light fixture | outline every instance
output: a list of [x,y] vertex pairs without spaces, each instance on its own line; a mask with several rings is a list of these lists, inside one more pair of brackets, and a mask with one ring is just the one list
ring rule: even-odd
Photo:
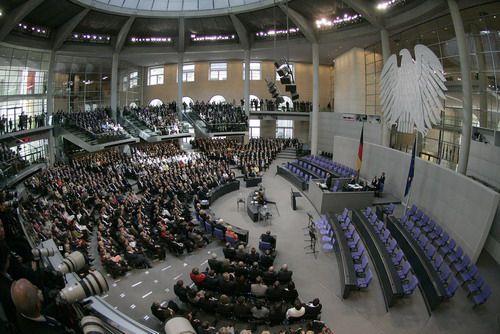
[[210,41],[208,42],[215,41],[226,41],[233,40],[237,37],[233,34],[231,35],[201,35],[191,34],[190,36],[192,41],[197,42],[201,42]]

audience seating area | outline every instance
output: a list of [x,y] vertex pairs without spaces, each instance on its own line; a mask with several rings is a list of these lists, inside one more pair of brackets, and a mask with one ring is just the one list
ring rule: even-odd
[[138,107],[129,109],[127,108],[124,109],[124,116],[129,117],[136,118],[145,124],[150,130],[162,135],[168,135],[182,133],[182,126],[179,121],[177,112],[175,108],[175,104],[171,104],[169,105]]
[[413,237],[424,251],[428,259],[432,262],[434,269],[438,272],[441,279],[447,288],[448,297],[453,296],[460,283],[463,286],[475,306],[485,303],[492,293],[491,287],[486,283],[480,274],[476,265],[472,263],[470,258],[449,234],[437,223],[428,216],[420,209],[414,205],[400,218],[400,222],[405,229],[410,232]]
[[322,173],[324,178],[326,176],[326,172],[328,172],[335,176],[340,177],[349,177],[358,173],[354,169],[331,160],[331,159],[321,156],[312,156],[314,155],[301,158],[303,162],[302,166],[306,167],[311,170],[317,173]]

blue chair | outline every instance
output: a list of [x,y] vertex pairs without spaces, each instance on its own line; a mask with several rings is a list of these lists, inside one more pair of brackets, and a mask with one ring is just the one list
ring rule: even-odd
[[436,224],[434,228],[434,230],[429,233],[428,232],[428,237],[431,241],[432,240],[436,239],[440,237],[443,231],[441,227],[440,226]]
[[449,280],[445,289],[446,289],[446,294],[448,299],[454,296],[455,293],[459,286],[459,282],[457,281],[455,277],[451,276],[450,280]]
[[350,217],[346,217],[343,223],[341,223],[341,228],[344,230],[346,230],[351,223],[351,219]]
[[473,296],[474,307],[478,306],[485,303],[492,293],[491,287],[487,286],[489,285],[484,285],[479,294]]
[[388,215],[392,215],[394,211],[395,207],[395,204],[394,203],[390,203],[387,207],[384,208],[384,213],[386,213]]
[[454,251],[456,246],[456,242],[454,239],[450,239],[448,243],[445,244],[440,247],[439,252],[444,255],[446,255]]
[[211,224],[209,222],[205,221],[204,224],[206,232],[210,234],[211,235],[213,235],[213,228]]
[[468,270],[460,272],[459,275],[462,281],[462,282],[467,283],[473,280],[476,275],[477,273],[478,275],[478,269],[476,265],[474,264],[472,264],[469,268]]
[[427,225],[430,219],[429,216],[428,216],[424,214],[422,218],[420,220],[416,221],[417,227],[418,225],[421,229],[422,227]]
[[398,270],[398,274],[401,279],[403,279],[407,276],[411,269],[411,266],[409,262],[407,261],[405,261],[402,266],[400,270]]
[[365,249],[364,245],[362,244],[360,244],[357,248],[356,250],[351,250],[351,256],[353,260],[358,260],[363,256]]
[[449,236],[446,232],[443,232],[442,236],[437,238],[433,240],[433,244],[437,247],[441,247],[447,243],[450,237]]
[[375,224],[375,230],[377,234],[378,234],[382,233],[385,228],[384,224],[382,223],[384,222],[378,221]]
[[436,224],[434,221],[435,220],[430,220],[425,226],[424,225],[422,229],[425,233],[429,233],[430,232],[435,228]]
[[416,226],[411,230],[411,236],[416,240],[420,237],[421,233],[420,227]]
[[397,241],[393,238],[391,238],[386,246],[387,251],[391,254],[393,253],[397,246]]
[[364,277],[357,277],[357,287],[361,289],[362,288],[367,288],[370,284],[373,278],[373,275],[370,269],[368,269],[365,274]]
[[369,217],[372,211],[372,208],[371,207],[367,207],[365,211],[363,211],[364,215],[367,217]]
[[404,257],[404,252],[402,250],[398,250],[392,257],[392,261],[395,266],[401,265],[400,264]]
[[453,263],[453,267],[456,272],[461,272],[467,269],[471,261],[469,257],[466,255],[465,254],[461,261],[456,261],[458,262]]
[[412,294],[415,289],[418,285],[418,280],[415,275],[411,275],[411,277],[407,283],[403,283],[403,294],[407,296]]
[[330,252],[334,250],[335,239],[334,238],[333,233],[328,239],[330,240],[325,241],[322,245],[322,249],[326,252]]
[[434,268],[436,271],[440,268],[444,261],[444,260],[442,256],[438,254],[434,259],[432,262],[432,264]]
[[359,233],[354,233],[353,237],[351,241],[348,241],[348,245],[351,250],[356,248],[359,242],[360,242],[360,238],[358,234]]
[[235,239],[229,236],[225,236],[226,243],[227,242],[228,242],[233,246],[237,244],[238,240]]
[[466,288],[468,292],[469,296],[471,294],[477,293],[481,288],[484,283],[484,280],[482,276],[478,276],[476,279],[466,284]]
[[418,242],[421,248],[424,249],[425,249],[425,248],[429,242],[429,239],[423,234],[421,234],[418,240]]
[[439,270],[439,274],[441,281],[445,282],[448,280],[452,273],[450,268],[449,267],[446,263],[443,263]]
[[259,246],[258,246],[260,251],[265,252],[267,250],[272,250],[272,248],[273,248],[271,243],[260,240],[259,242]]
[[351,224],[350,224],[347,229],[344,233],[345,237],[347,238],[345,239],[350,239],[354,236],[353,235],[356,231],[353,225]]
[[464,252],[463,251],[463,250],[459,245],[456,250],[456,251],[453,252],[453,251],[449,253],[446,257],[446,258],[450,263],[454,263],[460,260],[461,260],[462,257]]
[[381,236],[380,237],[383,242],[386,243],[391,236],[391,234],[389,230],[388,229],[384,229],[384,230]]
[[214,228],[214,234],[215,238],[221,241],[225,241],[225,236],[223,230],[222,230],[218,228]]
[[430,259],[432,259],[436,253],[436,249],[430,242],[425,248],[425,252],[426,256]]
[[359,263],[355,263],[354,266],[356,272],[359,273],[364,272],[368,265],[368,260],[367,256],[363,255],[361,258],[361,262]]
[[323,235],[328,235],[330,233],[331,229],[331,225],[326,223],[324,228],[320,230],[320,234]]

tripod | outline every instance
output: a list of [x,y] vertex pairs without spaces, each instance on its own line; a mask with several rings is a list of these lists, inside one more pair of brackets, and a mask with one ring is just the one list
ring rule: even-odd
[[315,258],[318,252],[316,249],[316,244],[317,240],[316,235],[316,231],[314,227],[315,226],[311,224],[309,227],[309,232],[308,232],[310,239],[304,241],[308,241],[310,243],[309,245],[304,247],[304,249],[310,249],[311,251],[305,253],[308,254],[314,254]]
[[[306,212],[306,213],[308,216],[308,223],[306,227],[302,228],[302,229],[306,230],[304,229],[309,229],[310,231],[311,227],[314,228],[313,217],[309,212]],[[309,234],[305,234],[306,237]]]

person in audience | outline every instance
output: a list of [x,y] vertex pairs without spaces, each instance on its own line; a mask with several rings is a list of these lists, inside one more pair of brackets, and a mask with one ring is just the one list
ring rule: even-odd
[[233,304],[232,304],[230,299],[227,295],[223,294],[219,297],[219,302],[217,306],[216,313],[222,316],[227,318],[231,318],[233,314],[234,308]]
[[173,310],[167,307],[165,307],[161,306],[160,302],[156,301],[151,305],[151,313],[159,320],[163,323],[175,314]]
[[211,270],[212,269],[215,273],[219,274],[222,273],[222,261],[221,261],[217,259],[217,254],[212,252],[211,257],[208,261],[208,264]]
[[271,266],[272,266],[274,262],[275,256],[276,255],[272,254],[270,250],[266,250],[264,253],[264,254],[261,255],[259,264],[262,269],[267,269]]
[[238,241],[238,235],[233,231],[231,226],[227,226],[226,229],[225,235],[226,239],[227,237],[231,238],[236,241]]
[[240,296],[236,299],[236,303],[234,306],[234,314],[239,320],[246,321],[249,319],[251,319],[252,315],[251,308],[249,304],[246,300],[244,296]]
[[201,287],[206,279],[207,277],[205,273],[200,272],[198,268],[196,267],[194,268],[193,268],[190,274],[190,277],[193,282],[196,286]]
[[277,280],[282,284],[288,284],[292,279],[293,272],[288,269],[288,265],[287,264],[283,264],[281,268],[277,274]]
[[223,253],[226,259],[232,261],[236,260],[236,251],[228,241],[223,249]]
[[209,270],[205,279],[203,282],[203,287],[209,290],[213,291],[217,291],[219,287],[219,279],[216,275],[215,271],[213,270]]
[[275,271],[273,266],[270,266],[267,271],[264,272],[262,276],[263,281],[267,286],[273,285],[277,278],[277,275]]
[[287,306],[281,301],[277,301],[271,305],[268,320],[269,318],[270,325],[274,326],[283,324],[283,323],[286,319]]
[[328,173],[327,172],[327,176],[325,182],[326,185],[328,190],[330,190],[332,188],[333,182],[333,178],[332,174]]
[[282,291],[282,299],[286,302],[290,304],[294,304],[298,297],[298,293],[295,287],[295,285],[293,281],[292,281],[288,283],[288,284]]
[[41,313],[42,307],[41,293],[39,289],[26,279],[20,279],[12,283],[11,290],[11,297],[18,315],[18,327],[21,334],[31,334],[35,333],[48,334],[74,333],[72,330],[68,329],[55,319]]
[[263,301],[259,300],[257,300],[254,307],[251,308],[252,317],[255,319],[260,320],[264,320],[268,318],[269,314],[269,310],[265,305]]
[[277,248],[276,247],[276,237],[272,235],[270,230],[268,230],[268,231],[260,236],[260,240],[266,242],[270,243],[273,249]]
[[174,286],[174,291],[175,295],[179,298],[179,300],[185,303],[189,302],[188,301],[188,295],[191,290],[190,288],[185,286],[183,280],[178,280]]
[[266,291],[266,299],[270,302],[274,303],[282,300],[282,294],[281,290],[280,283],[279,281],[275,281],[272,285],[271,287],[270,285]]
[[306,319],[319,320],[319,317],[321,313],[322,307],[319,298],[316,298],[311,301],[303,305],[305,309],[305,313],[304,316]]
[[262,277],[258,276],[260,277],[257,277],[255,283],[253,284],[251,284],[251,294],[258,298],[262,298],[266,296],[266,292],[268,287],[263,282]]
[[301,301],[297,301],[294,303],[294,307],[288,309],[286,313],[286,318],[289,323],[293,321],[299,320],[303,317],[305,313],[305,309],[300,302]]
[[227,272],[222,273],[222,278],[219,283],[219,291],[223,294],[230,295],[234,295],[235,293],[235,288],[234,275]]

